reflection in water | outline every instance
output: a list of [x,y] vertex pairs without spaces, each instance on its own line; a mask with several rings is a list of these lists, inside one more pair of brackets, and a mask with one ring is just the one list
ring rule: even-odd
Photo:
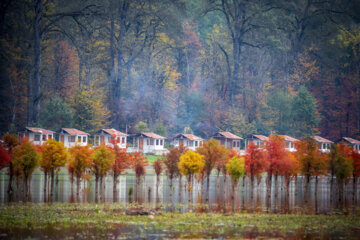
[[[308,194],[306,194],[304,188],[305,182],[303,178],[299,177],[295,180],[290,180],[288,189],[283,178],[273,178],[271,191],[268,198],[265,177],[259,179],[254,179],[254,183],[252,188],[250,179],[246,178],[241,179],[236,190],[235,201],[235,208],[250,211],[295,212],[310,212],[320,214],[326,213],[343,207],[345,211],[355,206],[359,206],[358,195],[358,188],[353,186],[353,181],[349,181],[345,186],[344,190],[343,201],[339,201],[338,187],[335,180],[333,185],[334,190],[330,191],[331,189],[330,178],[326,177],[313,178],[310,183]],[[135,199],[134,193],[139,192],[138,201],[145,202],[156,203],[156,198],[161,203],[170,203],[170,190],[169,183],[166,176],[160,176],[158,188],[159,196],[157,196],[156,178],[156,174],[148,174],[142,179],[139,190],[137,188],[134,174],[128,174],[119,176],[116,191],[113,187],[113,178],[109,176],[105,178],[103,186],[99,191],[101,201],[110,202],[116,201],[127,203]],[[79,196],[76,196],[76,187],[71,182],[70,176],[65,171],[61,171],[56,177],[54,192],[53,201],[58,202],[96,202],[95,194],[94,179],[83,180],[79,185]],[[222,176],[211,175],[209,193],[211,208],[216,211],[230,210],[231,180]],[[44,191],[44,184],[49,184],[49,181],[45,182],[43,173],[39,172],[35,172],[31,179],[31,192],[30,194],[32,202],[42,202],[49,199],[49,191]],[[15,201],[22,201],[22,182],[18,181],[14,185],[15,190],[12,196],[7,195],[8,176],[4,170],[0,174],[0,202]],[[182,178],[180,183],[178,178],[173,181],[173,198],[175,203],[188,203],[187,184],[186,180]],[[202,187],[194,177],[194,185],[192,188],[192,196],[191,203],[204,202],[206,193],[200,194],[206,187]],[[353,189],[356,189],[356,194],[353,196]]]

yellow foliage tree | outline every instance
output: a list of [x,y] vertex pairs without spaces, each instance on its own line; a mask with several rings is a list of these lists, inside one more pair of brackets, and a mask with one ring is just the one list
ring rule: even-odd
[[235,209],[235,190],[238,184],[240,177],[246,176],[245,175],[245,161],[244,157],[233,156],[226,165],[226,168],[231,178],[232,182],[232,194],[231,198],[232,202],[232,210],[234,213]]
[[188,180],[188,197],[189,207],[191,202],[192,198],[191,199],[192,182],[194,174],[200,173],[202,169],[203,169],[205,164],[204,163],[203,156],[191,150],[187,150],[180,158],[178,165],[179,170],[182,175],[186,175]]

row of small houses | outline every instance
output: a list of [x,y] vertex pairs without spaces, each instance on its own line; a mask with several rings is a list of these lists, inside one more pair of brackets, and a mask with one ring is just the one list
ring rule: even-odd
[[[117,144],[119,148],[127,149],[128,152],[132,152],[139,151],[145,154],[153,154],[160,155],[167,152],[167,150],[164,146],[165,140],[169,140],[171,146],[175,146],[176,147],[182,144],[189,149],[194,150],[203,144],[204,140],[200,137],[190,134],[185,134],[181,133],[167,139],[167,138],[151,132],[146,132],[130,135],[127,134],[114,129],[102,129],[94,134],[94,145],[97,146],[103,144],[108,145]],[[19,136],[27,138],[35,144],[40,145],[49,139],[54,138],[56,133],[58,136],[58,140],[64,143],[65,147],[71,147],[75,145],[88,145],[89,135],[88,133],[72,128],[63,128],[57,133],[46,129],[31,127],[26,127],[24,131],[19,133]],[[230,149],[233,149],[241,153],[246,149],[250,142],[253,142],[260,147],[263,147],[265,143],[269,138],[262,135],[252,135],[248,138],[244,139],[229,132],[219,132],[210,137],[219,140],[220,144]],[[331,145],[333,142],[319,136],[310,137],[317,142],[320,150],[323,152],[329,152]],[[296,151],[296,143],[300,140],[286,135],[281,135],[284,140],[285,147],[287,150],[292,152]],[[344,143],[351,146],[356,150],[360,152],[360,141],[349,137],[343,137],[335,143]],[[128,141],[129,136],[132,140],[129,145]],[[241,144],[242,140],[244,144]]]

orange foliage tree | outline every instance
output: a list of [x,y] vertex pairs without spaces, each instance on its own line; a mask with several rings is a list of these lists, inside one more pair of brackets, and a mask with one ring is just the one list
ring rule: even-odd
[[[18,140],[16,136],[16,135],[7,133],[3,136],[4,142],[10,156],[12,156],[12,150],[12,149],[18,145]],[[8,188],[7,190],[8,194],[12,193],[13,191],[12,185],[14,174],[13,166],[12,157],[11,158],[9,164],[9,168],[8,172],[9,176]]]
[[85,171],[91,167],[92,163],[91,156],[93,152],[93,151],[88,145],[84,146],[76,145],[70,148],[69,149],[70,155],[70,159],[68,165],[68,169],[72,175],[73,174],[76,178],[76,182],[77,188],[76,192],[77,198],[79,197],[80,185],[81,179],[85,173]]
[[206,176],[207,181],[206,184],[206,198],[205,202],[209,204],[209,197],[210,177],[211,173],[214,168],[218,162],[223,162],[225,158],[227,160],[228,150],[224,145],[220,145],[219,141],[214,139],[210,139],[208,142],[204,142],[203,145],[197,148],[197,152],[203,156],[204,162],[204,166],[203,170]]
[[145,175],[146,171],[145,167],[149,164],[148,163],[146,156],[142,155],[141,152],[133,152],[135,153],[131,153],[131,160],[130,158],[131,166],[135,172],[136,178],[136,200],[139,201],[140,193],[139,195],[140,191],[141,178]]
[[247,148],[245,155],[245,169],[247,174],[250,178],[251,184],[251,198],[253,198],[253,194],[254,184],[255,177],[259,178],[263,172],[267,169],[268,165],[268,163],[266,160],[266,155],[263,149],[259,148],[258,145],[257,145],[252,142],[251,141]]
[[113,197],[115,202],[117,199],[117,188],[118,178],[124,171],[124,170],[130,166],[131,154],[126,152],[126,149],[122,149],[120,148],[116,145],[114,145],[115,161],[114,165],[112,166],[113,176]]

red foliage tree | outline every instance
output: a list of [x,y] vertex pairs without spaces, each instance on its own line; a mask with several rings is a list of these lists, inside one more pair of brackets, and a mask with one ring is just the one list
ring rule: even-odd
[[136,176],[136,200],[139,201],[140,191],[141,178],[145,175],[146,171],[145,167],[149,164],[148,163],[146,156],[142,155],[142,153],[140,152],[133,152],[135,153],[130,153],[131,157],[130,158],[130,164],[134,171]]
[[2,145],[0,145],[0,170],[5,167],[9,166],[11,158],[11,157],[8,151],[4,149]]
[[126,152],[126,149],[122,149],[120,148],[116,145],[114,145],[114,150],[116,158],[115,159],[115,163],[112,168],[113,174],[113,195],[114,201],[117,201],[117,188],[118,178],[125,169],[130,167],[131,159],[131,154]]
[[352,149],[350,153],[350,156],[352,160],[353,172],[352,171],[353,177],[353,200],[355,204],[357,201],[357,183],[360,176],[360,154],[357,150],[353,149]]

